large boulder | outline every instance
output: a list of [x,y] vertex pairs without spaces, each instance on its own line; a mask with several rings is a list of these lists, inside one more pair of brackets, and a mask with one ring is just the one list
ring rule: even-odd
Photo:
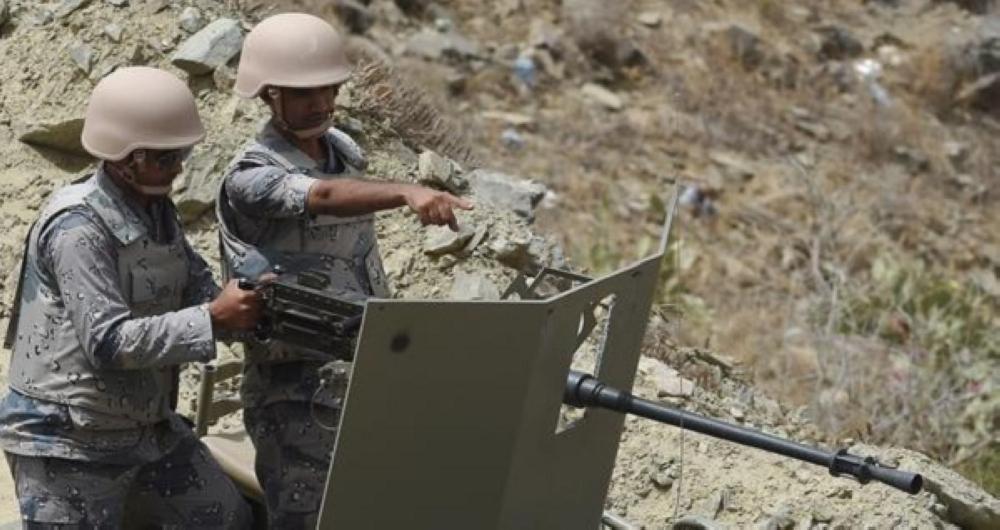
[[224,65],[239,53],[242,47],[243,35],[239,21],[227,18],[222,18],[213,22],[193,35],[184,42],[171,58],[172,63],[192,75],[202,75],[207,74]]
[[535,208],[544,196],[547,190],[543,184],[514,177],[500,172],[482,169],[477,169],[467,175],[472,193],[477,199],[489,202],[497,206],[509,209],[529,220],[533,219]]
[[83,128],[84,121],[82,117],[73,117],[62,120],[35,122],[25,124],[22,131],[18,136],[19,140],[27,144],[44,147],[82,156],[89,156],[81,144],[80,138]]

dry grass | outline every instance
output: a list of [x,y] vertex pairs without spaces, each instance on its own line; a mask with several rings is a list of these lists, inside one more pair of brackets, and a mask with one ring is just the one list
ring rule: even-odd
[[445,116],[421,90],[410,84],[403,77],[396,75],[390,66],[376,60],[370,60],[359,65],[352,81],[352,92],[356,98],[354,102],[359,112],[373,117],[378,122],[386,121],[415,150],[431,149],[468,166],[475,164],[471,146],[465,141],[465,135],[460,126]]

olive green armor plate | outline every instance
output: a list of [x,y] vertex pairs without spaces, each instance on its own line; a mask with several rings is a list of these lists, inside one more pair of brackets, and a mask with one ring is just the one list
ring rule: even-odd
[[321,512],[319,529],[361,528],[370,529],[598,529],[625,418],[615,413],[593,409],[566,430],[556,433],[567,373],[595,305],[614,296],[594,376],[620,389],[632,389],[640,349],[669,234],[676,194],[656,253],[614,273],[583,283],[547,298],[492,301],[442,301],[370,300],[367,306],[351,380]]

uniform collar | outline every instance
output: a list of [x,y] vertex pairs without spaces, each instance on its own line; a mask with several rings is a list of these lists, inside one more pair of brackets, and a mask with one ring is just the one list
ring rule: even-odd
[[323,135],[323,140],[327,150],[327,159],[332,167],[325,167],[310,157],[289,141],[279,132],[272,122],[268,121],[258,135],[257,141],[278,153],[293,165],[310,173],[316,172],[323,173],[342,172],[344,167],[342,163],[337,163],[338,155],[330,136],[329,132]]

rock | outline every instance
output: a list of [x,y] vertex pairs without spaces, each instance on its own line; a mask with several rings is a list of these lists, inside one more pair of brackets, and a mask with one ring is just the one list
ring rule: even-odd
[[726,530],[726,527],[712,519],[706,517],[695,515],[687,515],[672,523],[671,530]]
[[944,153],[954,168],[960,171],[964,170],[968,161],[970,152],[968,145],[955,141],[948,141],[943,144]]
[[742,156],[736,153],[719,151],[712,151],[709,155],[709,159],[723,170],[727,179],[731,180],[735,184],[740,184],[746,181],[753,179],[757,172],[757,168],[752,162],[747,160]]
[[522,85],[528,89],[534,88],[537,81],[537,68],[533,58],[529,55],[519,55],[512,65],[512,68],[515,78],[519,80]]
[[762,522],[757,525],[757,530],[792,530],[795,528],[796,522],[785,510],[780,510],[779,513],[767,516]]
[[510,126],[528,129],[534,129],[536,125],[534,119],[530,116],[523,114],[509,112],[495,111],[485,111],[480,115],[486,119],[500,121]]
[[662,22],[662,15],[658,12],[643,12],[638,15],[637,20],[642,24],[649,27],[659,27]]
[[108,3],[116,7],[122,7],[127,5],[128,4],[128,0],[107,0],[107,4]]
[[694,382],[682,377],[674,370],[670,369],[670,373],[666,373],[656,378],[655,382],[658,396],[663,397],[689,397],[693,395],[695,386]]
[[600,85],[593,83],[587,83],[581,89],[582,94],[588,99],[600,105],[609,110],[615,111],[619,111],[624,108],[624,104],[622,98],[610,90]]
[[83,127],[84,118],[72,118],[62,121],[37,123],[28,125],[25,131],[17,138],[22,142],[33,145],[41,146],[78,155],[90,156],[83,147],[80,141],[80,137]]
[[183,10],[180,16],[179,25],[183,30],[189,33],[195,33],[205,26],[206,22],[202,16],[201,11],[195,7],[189,6]]
[[447,158],[440,156],[436,152],[427,150],[421,153],[418,158],[418,178],[420,182],[439,186],[453,193],[458,193],[467,189],[469,184],[461,175],[461,169],[456,162]]
[[10,12],[7,0],[0,0],[0,28],[8,21]]
[[762,49],[762,41],[756,34],[738,25],[731,25],[726,29],[725,33],[731,55],[742,64],[747,69],[752,69],[756,68],[762,64],[765,58]]
[[710,196],[697,185],[690,185],[684,187],[679,199],[679,204],[690,209],[695,217],[710,217],[719,212]]
[[224,65],[217,68],[213,73],[213,83],[218,90],[225,92],[227,92],[231,90],[235,83],[236,77],[236,70],[226,65]]
[[985,24],[979,36],[967,45],[964,51],[965,56],[964,61],[970,65],[973,74],[979,76],[1000,72],[1000,23]]
[[446,76],[445,81],[449,94],[453,96],[459,96],[465,93],[468,83],[468,79],[466,75],[461,72],[455,71],[451,71]]
[[[472,237],[462,250],[462,254],[471,254],[485,240],[489,230],[489,224],[483,223],[476,227]],[[460,229],[464,229],[464,226],[460,225]]]
[[703,515],[708,518],[713,519],[724,509],[728,499],[730,496],[728,490],[724,489],[714,493],[709,497],[699,504],[697,510]]
[[440,32],[446,32],[450,31],[453,27],[453,21],[449,18],[444,17],[434,18],[434,27]]
[[394,0],[396,5],[405,13],[411,16],[421,14],[428,6],[431,2],[431,0]]
[[449,298],[457,300],[500,300],[500,295],[499,289],[496,284],[480,273],[467,273],[459,271],[455,274],[455,279],[450,292]]
[[824,125],[816,121],[805,119],[800,119],[795,122],[795,127],[809,136],[820,142],[827,142],[831,137],[831,131]]
[[[489,247],[498,262],[529,275],[534,275],[543,267],[547,265],[545,257],[545,241],[541,238],[536,236],[526,240],[519,240],[511,241],[505,238],[499,238],[491,243]],[[553,259],[552,266],[559,267],[558,259]]]
[[92,81],[97,81],[109,75],[123,65],[117,60],[113,59],[93,69],[89,77]]
[[475,234],[474,230],[465,226],[461,227],[458,232],[454,232],[448,226],[433,226],[427,228],[424,244],[424,253],[431,256],[440,256],[445,254],[454,253],[464,249],[467,243],[472,239]]
[[405,52],[409,54],[432,60],[436,60],[446,57],[461,59],[472,58],[482,56],[478,46],[456,32],[441,33],[432,29],[423,29],[408,40],[405,45]]
[[506,128],[501,135],[501,141],[505,147],[512,150],[516,150],[522,148],[526,142],[523,137],[515,128]]
[[121,42],[123,31],[122,27],[114,23],[110,23],[104,27],[104,33],[112,42],[117,43]]
[[968,104],[979,109],[995,113],[1000,113],[1000,71],[980,77],[960,90],[956,98],[956,102],[964,104]]
[[173,64],[193,75],[201,75],[206,74],[225,64],[239,52],[242,46],[243,34],[239,21],[233,19],[223,18],[213,22],[186,40],[180,47],[171,59]]
[[55,9],[53,14],[56,19],[61,19],[71,14],[75,11],[89,4],[91,0],[63,0]]
[[926,155],[916,149],[901,145],[895,147],[893,151],[898,162],[905,166],[908,171],[912,173],[920,173],[930,169],[930,161]]
[[208,150],[198,151],[185,163],[183,172],[174,186],[173,200],[184,222],[189,222],[199,217],[214,205],[215,197],[223,170],[230,154],[223,154],[217,145]]
[[70,56],[74,63],[85,73],[89,74],[93,66],[95,55],[92,49],[84,44],[78,43],[69,48]]
[[672,487],[674,480],[667,470],[659,470],[650,474],[650,479],[657,488],[663,490],[668,490]]
[[471,191],[477,198],[501,207],[510,209],[519,215],[531,221],[534,217],[534,209],[546,194],[546,187],[542,184],[517,178],[498,172],[482,169],[478,169],[467,175]]
[[52,22],[54,18],[52,11],[44,8],[40,8],[39,10],[34,12],[29,19],[31,24],[35,26],[43,26]]
[[365,33],[375,22],[375,17],[369,8],[355,0],[336,0],[333,2],[333,9],[340,21],[354,33]]
[[147,0],[145,5],[145,9],[146,13],[151,14],[158,13],[169,7],[177,1],[175,0]]
[[995,0],[939,0],[953,3],[966,10],[974,14],[981,15],[987,14],[991,7],[995,6]]
[[857,57],[864,52],[864,47],[862,43],[847,30],[838,26],[831,25],[818,28],[814,30],[819,40],[816,54],[820,60],[840,60]]
[[386,272],[392,280],[392,283],[398,285],[403,281],[406,276],[412,269],[416,258],[415,253],[405,247],[397,247],[386,253],[384,257],[384,265]]
[[[934,494],[943,506],[940,510],[948,521],[966,529],[983,530],[1000,528],[1000,500],[988,494],[971,482],[949,469],[936,465],[926,457],[906,450],[901,462],[902,468],[921,473],[924,479],[924,487],[926,491]],[[879,451],[877,448],[866,448],[865,452]]]

